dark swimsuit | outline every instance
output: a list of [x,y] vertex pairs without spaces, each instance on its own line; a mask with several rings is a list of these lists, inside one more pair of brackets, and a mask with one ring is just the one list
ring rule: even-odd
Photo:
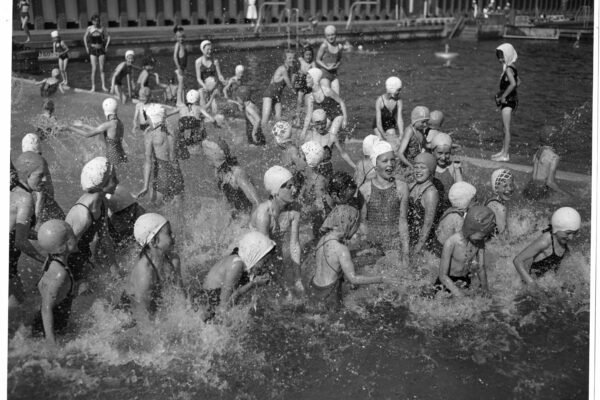
[[[75,297],[75,281],[71,269],[60,260],[49,254],[43,266],[43,274],[47,271],[52,261],[59,263],[67,272],[70,280],[70,288],[66,297],[59,303],[54,306],[52,310],[53,315],[54,329],[55,332],[60,333],[64,332],[71,314],[71,310],[72,302]],[[38,336],[41,334],[45,335],[41,310],[35,315],[32,325],[32,336]]]
[[[9,295],[14,295],[18,300],[22,301],[24,297],[24,293],[22,291],[22,283],[19,276],[18,269],[18,264],[21,253],[21,250],[16,247],[16,228],[9,232]],[[28,193],[31,194],[32,190],[25,187],[18,179],[13,183],[15,184],[11,188],[11,193],[15,187],[20,187]],[[36,215],[32,214],[30,222],[30,229],[34,228],[36,224]]]
[[324,156],[322,161],[317,167],[317,172],[322,175],[329,179],[333,176],[332,153],[332,148],[328,146],[323,146],[324,152]]
[[[329,45],[326,45],[324,53],[321,61],[325,64],[333,64],[339,62],[341,59],[341,50],[338,44],[338,53],[331,53],[329,50]],[[322,75],[322,79],[327,79],[331,81],[337,78],[337,69],[331,70],[324,69],[323,67],[319,67],[323,73]]]
[[200,77],[203,82],[206,81],[207,78],[213,76],[216,80],[217,76],[217,72],[215,63],[213,60],[210,67],[206,67],[201,61],[200,70]]
[[550,226],[543,230],[543,233],[547,232],[551,233],[552,253],[552,254],[541,260],[532,263],[529,272],[530,275],[535,275],[537,278],[547,273],[548,271],[557,272],[558,269],[564,257],[569,251],[568,247],[565,247],[565,251],[562,256],[557,255],[555,251],[554,240],[554,236],[551,232],[552,227]]
[[[117,212],[113,212],[108,221],[108,232],[116,247],[122,248],[129,244],[134,242],[134,223],[139,216],[143,215],[146,211],[142,206],[137,203],[134,203],[129,206]],[[112,222],[114,221],[119,221],[116,223]]]
[[184,71],[187,66],[187,51],[184,51],[184,56],[179,56],[179,54],[178,52],[177,58],[179,65],[180,69]]
[[400,238],[398,224],[400,213],[400,201],[395,183],[387,189],[383,189],[377,188],[371,181],[371,195],[369,201],[366,206],[366,219],[369,232],[369,236],[368,240],[375,245],[379,246],[384,250],[400,250]]
[[128,65],[126,64],[119,72],[115,77],[114,81],[116,85],[120,86],[122,85],[122,81],[127,75],[131,76],[132,70],[132,65]]
[[[408,203],[407,219],[409,230],[409,242],[411,249],[415,246],[419,240],[420,235],[425,219],[425,209],[421,201],[423,194],[431,187],[435,187],[432,182],[427,182],[427,186],[421,190],[418,197],[414,200],[409,195]],[[435,237],[435,229],[437,225],[437,221],[435,219],[434,222],[430,229],[428,237],[423,248],[430,249],[437,241]],[[416,187],[421,185],[415,184],[410,189],[409,194],[410,195]]]
[[423,139],[423,134],[415,129],[414,126],[411,126],[413,133],[409,141],[405,154],[408,161],[413,162],[416,156],[422,152],[424,146]]
[[[514,112],[518,105],[518,101],[517,88],[515,87],[506,97],[505,102],[501,106],[502,109],[508,107],[512,108]],[[501,96],[510,85],[510,82],[505,71],[500,80],[500,90],[497,96]],[[515,81],[516,83],[518,80],[518,73],[516,68],[512,66],[507,67],[512,69]]]
[[[398,106],[396,100],[394,108],[390,111],[385,102],[382,95],[383,106],[380,110],[381,114],[381,119],[382,127],[384,132],[390,129],[398,128],[397,121]],[[373,128],[377,128],[376,117],[373,122]]]
[[[103,134],[105,139],[106,145],[106,157],[109,162],[115,166],[119,164],[128,162],[128,160],[122,145],[122,140],[118,139],[113,139],[109,138],[106,131]],[[121,122],[116,115],[113,114],[108,116],[109,121],[113,120],[117,120],[118,122],[117,130],[123,130],[123,126]]]
[[253,207],[253,203],[249,200],[244,192],[241,188],[235,188],[229,183],[224,181],[223,176],[233,174],[231,167],[225,163],[220,166],[219,168],[217,176],[217,184],[219,188],[223,193],[229,204],[233,206],[236,210],[250,213]]
[[265,90],[263,94],[263,98],[271,98],[273,103],[281,103],[281,96],[284,89],[286,85],[284,78],[279,82],[270,82],[268,86]]
[[325,112],[328,120],[332,121],[339,116],[344,116],[340,105],[337,101],[332,98],[328,96],[324,95],[324,99],[320,102],[317,101],[316,96],[314,99],[314,109],[323,109]]
[[43,83],[40,88],[40,93],[42,97],[48,97],[56,93],[61,82],[57,80],[54,84],[49,84],[46,82]]
[[[62,45],[62,42],[53,42],[53,52],[56,54],[60,53],[65,50],[65,46]],[[68,52],[63,54],[58,55],[58,58],[62,60],[69,59]]]
[[90,32],[90,46],[91,44],[90,53],[91,56],[97,56],[105,55],[104,40],[104,30],[101,28],[94,28],[96,29]]
[[89,207],[81,203],[77,203],[74,205],[79,205],[85,208],[88,212],[92,222],[88,229],[81,236],[77,244],[78,252],[70,254],[68,260],[68,264],[73,271],[73,277],[77,280],[84,279],[86,272],[83,267],[87,267],[93,269],[94,267],[90,259],[91,257],[91,250],[90,245],[96,235],[102,228],[104,224],[106,216],[106,207],[102,202],[100,216],[95,220]]
[[[325,310],[338,310],[342,304],[342,296],[343,272],[341,269],[337,271],[328,263],[327,259],[324,254],[324,259],[327,266],[336,273],[336,277],[335,281],[328,285],[324,286],[319,286],[314,283],[314,273],[309,284],[309,291],[311,298],[311,302],[316,306]],[[332,241],[336,239],[329,239],[323,243],[320,247],[323,247],[328,241]],[[316,253],[319,248],[316,248],[314,252],[315,262],[316,264]]]
[[[496,196],[485,201],[484,205],[487,207],[490,203],[495,202],[500,203],[498,204],[504,205],[504,202]],[[497,226],[494,228],[493,235],[497,235],[499,232]]]

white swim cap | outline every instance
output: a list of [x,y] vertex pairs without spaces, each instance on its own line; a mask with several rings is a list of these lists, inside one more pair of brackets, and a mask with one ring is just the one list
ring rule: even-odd
[[110,116],[108,115],[116,114],[118,105],[117,101],[113,98],[108,98],[103,101],[102,106],[105,116]]
[[371,134],[366,136],[363,140],[362,148],[363,154],[363,155],[368,156],[370,156],[373,150],[373,148],[374,144],[381,140],[378,136]]
[[327,25],[329,26],[326,26],[324,32],[326,35],[329,34],[334,34],[336,33],[336,29],[335,26],[331,25]]
[[82,189],[87,192],[96,192],[101,191],[108,181],[112,172],[112,166],[105,157],[96,157],[85,164],[82,170],[80,180]]
[[424,120],[428,120],[430,117],[430,112],[428,108],[424,106],[417,106],[412,110],[411,115],[411,123],[413,124],[420,121]]
[[114,194],[107,194],[106,197],[108,201],[108,206],[110,210],[114,213],[121,211],[128,207],[137,202],[136,198],[135,198],[127,188],[120,183],[116,188]]
[[578,231],[581,226],[581,217],[579,213],[574,209],[570,207],[562,207],[555,211],[551,217],[552,233],[555,233],[559,231]]
[[438,110],[434,110],[430,112],[429,123],[429,124],[434,126],[439,127],[441,126],[444,120],[444,115],[442,111]]
[[211,41],[207,40],[205,40],[201,42],[200,47],[201,52],[204,53],[205,51],[205,47],[212,44]]
[[318,108],[320,109],[315,109],[312,113],[311,118],[312,122],[321,122],[326,120],[327,118],[326,112],[322,109]]
[[275,123],[272,129],[272,133],[274,136],[276,143],[280,144],[291,140],[291,130],[292,128],[289,122],[281,120]]
[[130,55],[131,57],[135,56],[135,54],[133,50],[128,50],[125,52],[125,56],[126,60]]
[[476,194],[476,188],[472,185],[466,182],[462,181],[453,184],[450,188],[448,194],[448,198],[452,206],[458,209],[466,209],[469,205]]
[[52,219],[43,223],[38,230],[37,239],[39,246],[49,254],[61,254],[67,251],[67,244],[70,239],[73,239],[73,244],[75,237],[72,227],[65,221],[57,219]]
[[33,133],[28,133],[23,137],[22,142],[22,152],[32,151],[31,152],[42,154],[41,153],[41,145],[40,140],[37,134]]
[[491,176],[491,182],[493,191],[496,192],[498,187],[501,183],[509,182],[510,181],[514,179],[513,175],[511,171],[507,169],[502,168],[494,171]]
[[59,32],[57,30],[53,30],[55,31],[52,31],[50,35],[51,35],[51,38],[55,38],[59,37]]
[[386,91],[389,94],[393,94],[397,92],[398,90],[402,88],[402,83],[400,79],[397,77],[393,76],[388,78],[387,79],[385,83]]
[[370,155],[371,162],[373,166],[376,166],[376,162],[377,158],[381,155],[389,152],[393,152],[393,148],[392,148],[391,144],[386,141],[382,140],[378,140],[380,141],[375,142],[372,148],[372,151]]
[[217,83],[216,79],[212,76],[210,76],[206,78],[204,82],[208,91],[210,91],[214,90],[217,84]]
[[150,243],[156,235],[169,221],[161,215],[156,213],[147,213],[140,216],[136,221],[134,225],[134,236],[138,244],[143,247]]
[[446,147],[451,148],[452,144],[452,138],[447,134],[442,132],[438,132],[435,136],[432,137],[431,143],[431,147],[434,149],[438,147]]
[[243,73],[244,71],[244,66],[242,65],[237,65],[235,68],[235,73],[237,74],[239,73]]
[[149,118],[154,127],[158,126],[163,122],[165,115],[165,110],[163,106],[154,102],[153,104],[148,105],[145,109],[147,117]]
[[60,70],[57,68],[53,68],[51,72],[51,76],[55,78],[59,76],[60,74]]
[[263,234],[257,231],[246,233],[240,240],[238,246],[238,254],[244,263],[246,271],[250,271],[259,261],[275,247],[275,242],[273,241]]
[[325,155],[324,147],[315,141],[308,141],[301,146],[301,149],[305,156],[306,161],[309,167],[313,168],[319,165],[323,159]]
[[195,104],[199,99],[199,93],[197,90],[191,89],[193,90],[189,90],[186,95],[186,102],[189,104]]
[[513,46],[509,43],[504,43],[499,46],[495,49],[502,51],[504,58],[504,62],[505,66],[511,65],[512,64],[517,61],[517,53]]
[[310,68],[307,72],[307,73],[311,78],[313,82],[313,85],[317,85],[319,84],[321,79],[322,79],[323,73],[321,69],[317,68]]
[[213,141],[209,140],[203,140],[202,145],[203,151],[206,157],[209,158],[213,165],[222,165],[226,160],[226,156],[225,152],[221,146],[217,143]]
[[287,182],[292,179],[292,175],[290,171],[285,168],[281,166],[273,166],[266,171],[264,175],[264,185],[267,191],[273,196],[277,195],[283,184]]

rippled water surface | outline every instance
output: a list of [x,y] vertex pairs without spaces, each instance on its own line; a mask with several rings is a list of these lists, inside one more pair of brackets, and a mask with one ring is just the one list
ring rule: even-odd
[[[492,295],[488,299],[471,292],[465,299],[439,298],[431,300],[422,296],[423,289],[435,280],[438,260],[428,254],[400,268],[391,254],[359,270],[369,273],[384,272],[398,279],[398,286],[346,287],[346,310],[336,315],[316,315],[301,304],[287,303],[268,288],[246,298],[217,324],[203,324],[200,313],[183,298],[167,294],[165,308],[152,325],[132,327],[128,316],[111,308],[123,285],[101,275],[93,293],[75,300],[71,329],[57,349],[47,349],[42,341],[30,337],[27,324],[40,301],[35,287],[41,268],[24,256],[19,267],[30,295],[24,305],[10,312],[7,391],[10,399],[52,398],[173,399],[219,398],[228,399],[484,399],[586,399],[588,381],[590,234],[590,186],[582,183],[560,182],[578,197],[575,203],[586,223],[559,271],[541,279],[538,290],[524,291],[511,259],[546,226],[548,217],[557,206],[556,202],[532,203],[517,196],[509,223],[513,236],[509,239],[495,239],[488,244],[488,278]],[[443,68],[433,54],[444,46],[441,42],[418,41],[366,47],[377,54],[346,54],[341,71],[342,95],[347,99],[359,139],[370,130],[373,104],[386,76],[397,73],[404,82],[403,96],[407,110],[421,103],[447,112],[446,127],[456,129],[459,142],[477,153],[499,148],[500,118],[492,102],[501,68],[494,56],[495,42],[453,43],[451,50],[460,53],[452,68]],[[514,118],[517,151],[526,163],[534,150],[535,129],[546,121],[565,127],[577,126],[564,145],[569,169],[584,172],[590,168],[592,45],[573,49],[569,43],[518,42],[521,104]],[[197,288],[209,267],[227,251],[247,226],[246,217],[232,218],[217,193],[212,169],[203,157],[196,155],[181,163],[186,184],[185,223],[174,226],[186,284]],[[104,153],[100,141],[82,139],[64,131],[43,144],[44,155],[49,161],[59,203],[67,211],[79,196],[79,172],[85,161]],[[264,197],[261,174],[279,158],[277,149],[269,144],[266,149],[244,146],[243,120],[229,112],[224,129],[209,128],[226,139]],[[31,130],[42,102],[35,87],[14,81],[12,99],[11,157],[19,153],[22,134]],[[130,133],[133,105],[121,106],[118,113],[126,125],[127,151],[131,160],[128,168],[118,170],[120,180],[134,191],[141,189],[143,144],[140,132]],[[58,122],[81,118],[93,122],[101,121],[101,94],[76,94],[56,97]],[[262,50],[220,54],[228,76],[238,62],[249,66],[251,80],[265,83],[268,71],[276,67],[278,52]],[[467,164],[465,173],[486,195],[490,172]],[[87,64],[71,63],[73,86],[87,87]],[[122,267],[130,269],[136,256],[136,248],[119,255]],[[350,155],[358,160],[360,147],[349,143]],[[172,68],[166,58],[160,58],[159,72]],[[526,183],[527,175],[516,172],[517,185]],[[172,210],[159,209],[169,217]]]

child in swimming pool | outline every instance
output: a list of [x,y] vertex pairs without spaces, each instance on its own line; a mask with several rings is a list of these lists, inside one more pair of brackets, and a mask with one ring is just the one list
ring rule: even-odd
[[487,272],[485,262],[485,243],[491,235],[495,227],[495,216],[492,210],[484,206],[474,206],[467,212],[461,231],[454,234],[447,239],[444,245],[440,262],[438,278],[434,284],[437,290],[445,290],[450,292],[456,297],[464,297],[460,289],[470,288],[472,272],[476,272],[482,289],[484,293],[488,292]]
[[145,213],[137,219],[134,226],[134,236],[141,249],[138,260],[130,272],[119,306],[124,309],[130,311],[137,322],[148,321],[154,317],[161,303],[163,289],[167,286],[171,286],[181,289],[182,285],[179,256],[175,251],[174,247],[175,243],[170,223],[166,218],[159,214],[153,213]]
[[48,97],[54,94],[58,90],[63,94],[65,93],[63,88],[62,83],[59,78],[60,76],[60,71],[58,68],[54,68],[51,73],[51,76],[40,81],[35,82],[35,86],[41,86],[40,93],[42,97]]
[[166,85],[164,85],[163,100],[166,105],[175,106],[177,105],[177,93],[178,83],[177,76],[171,76],[171,77]]
[[138,96],[138,101],[136,104],[133,117],[132,128],[131,132],[135,133],[137,127],[143,132],[149,125],[149,121],[145,112],[146,105],[150,102],[151,98],[151,91],[148,87],[144,87],[140,89]]
[[397,153],[400,143],[400,135],[404,130],[404,122],[402,116],[402,111],[403,103],[399,96],[402,88],[402,82],[398,77],[392,76],[385,81],[386,93],[377,98],[375,106],[376,111],[373,123],[373,127],[375,135],[391,144]]
[[492,173],[491,182],[494,195],[484,203],[495,213],[496,219],[497,234],[508,233],[508,215],[509,211],[508,204],[514,193],[515,187],[513,174],[507,169],[497,169]]
[[176,42],[174,48],[173,55],[173,59],[176,69],[178,73],[183,74],[187,65],[187,51],[184,44],[185,38],[184,28],[178,24],[174,29],[175,36]]
[[[125,54],[125,61],[118,64],[113,73],[111,80],[111,88],[110,92],[114,94],[123,104],[127,101],[127,97],[132,98],[133,80],[132,72],[133,70],[133,64],[135,53],[131,50],[127,50]],[[125,79],[126,86],[123,88],[123,79]]]
[[262,233],[254,231],[246,234],[240,239],[238,247],[229,255],[222,259],[210,269],[204,280],[203,291],[206,298],[208,319],[212,318],[217,312],[221,312],[235,303],[238,298],[254,288],[267,284],[270,278],[266,266],[275,254],[275,242],[270,239]]
[[430,111],[430,117],[428,122],[428,126],[425,132],[426,142],[427,149],[431,149],[430,144],[434,136],[438,133],[442,131],[441,127],[444,121],[444,115],[442,111],[436,110]]
[[568,243],[574,239],[577,235],[581,226],[581,218],[579,214],[575,209],[568,207],[562,207],[555,211],[551,219],[551,223],[547,228],[542,231],[542,235],[531,243],[514,258],[513,263],[524,284],[531,284],[535,282],[532,276],[539,277],[550,271],[556,272],[560,266],[562,259],[569,253]]
[[272,128],[272,133],[274,137],[274,140],[278,147],[282,150],[281,157],[281,165],[287,169],[293,174],[295,178],[303,174],[307,165],[301,154],[299,149],[293,141],[292,138],[292,128],[289,122],[285,121],[277,121]]
[[71,312],[71,305],[75,295],[75,282],[71,270],[74,266],[68,266],[68,255],[77,249],[77,243],[71,226],[62,220],[52,219],[44,223],[38,231],[38,245],[49,254],[44,263],[42,276],[39,281],[37,286],[41,296],[41,304],[40,311],[36,314],[32,327],[32,334],[44,333],[48,344],[56,345],[55,333],[62,332],[66,328]]
[[327,188],[327,192],[334,206],[343,204],[347,204],[352,206],[359,210],[362,210],[363,200],[364,200],[361,193],[357,190],[358,186],[350,174],[343,171],[335,171],[329,181],[329,184]]
[[307,86],[306,78],[309,68],[316,68],[312,46],[307,45],[302,47],[302,56],[298,58],[298,67],[294,75],[293,84],[297,94],[296,113],[295,124],[299,124],[301,111],[303,107],[305,94],[309,93],[312,89]]
[[553,139],[558,132],[555,126],[543,126],[540,135],[540,146],[535,154],[533,158],[533,170],[531,179],[526,186],[523,192],[525,197],[534,200],[542,199],[550,195],[553,191],[563,196],[569,197],[572,195],[565,191],[556,183],[555,178],[560,156],[556,154],[555,150],[552,144]]
[[214,77],[208,77],[205,81],[204,87],[198,90],[199,96],[199,103],[201,108],[212,111],[212,117],[215,118],[218,113],[218,105],[216,99],[218,93],[217,88],[217,82]]
[[411,113],[411,124],[405,128],[397,153],[397,156],[402,163],[406,166],[411,166],[415,157],[422,152],[425,146],[425,134],[430,116],[430,112],[428,108],[423,106],[416,106]]
[[261,116],[258,107],[252,99],[250,87],[246,86],[240,86],[235,94],[236,100],[242,107],[245,116],[246,124],[246,133],[249,144],[260,145],[266,144],[265,138],[262,131]]
[[451,207],[446,210],[442,216],[436,229],[436,238],[442,247],[448,238],[462,229],[464,218],[476,194],[476,188],[472,185],[466,182],[458,182],[453,184],[449,191],[448,195]]
[[58,31],[52,31],[51,33],[53,53],[57,56],[58,60],[58,66],[62,77],[63,85],[67,86],[68,84],[67,72],[66,71],[68,63],[69,58],[68,53],[69,53],[69,49],[65,42],[60,38]]
[[230,93],[231,91],[231,94],[235,93],[240,86],[241,88],[244,71],[243,65],[237,65],[235,68],[235,75],[228,79],[223,89],[223,94],[225,99],[231,100]]
[[456,160],[452,163],[451,158],[451,153],[453,145],[451,136],[442,132],[438,132],[431,142],[431,151],[436,159],[436,168],[434,176],[437,180],[435,183],[440,193],[440,206],[443,211],[450,206],[448,198],[448,193],[450,188],[454,183],[463,181],[462,169],[460,161]]
[[264,132],[268,131],[268,122],[271,115],[272,108],[275,108],[275,117],[276,121],[281,120],[282,102],[282,96],[284,88],[287,87],[293,90],[293,87],[290,78],[290,71],[294,63],[294,53],[288,50],[284,51],[284,63],[277,68],[263,94],[262,105],[262,129]]
[[314,141],[308,141],[301,146],[301,155],[306,162],[307,166],[306,170],[306,178],[299,195],[299,203],[302,204],[302,216],[306,218],[312,226],[313,238],[316,239],[320,237],[319,230],[327,214],[327,210],[333,208],[333,204],[327,193],[327,188],[329,183],[328,178],[321,174],[318,167],[325,155],[325,150],[320,144]]
[[339,95],[340,91],[340,85],[338,77],[337,78],[338,69],[341,63],[343,45],[337,42],[336,28],[332,25],[328,25],[324,30],[325,38],[318,50],[316,58],[316,66],[323,71],[322,76],[318,84],[333,91]]
[[142,87],[149,87],[148,81],[150,76],[154,76],[156,81],[156,85],[160,86],[160,81],[158,73],[151,72],[154,70],[154,66],[156,61],[151,57],[146,57],[143,62],[142,69],[139,75],[137,80],[135,89],[139,92]]
[[375,166],[372,164],[370,156],[375,143],[381,139],[377,136],[372,134],[367,136],[363,140],[362,150],[363,152],[364,158],[357,162],[354,175],[354,180],[359,187],[366,182],[372,179],[376,176]]
[[135,241],[134,234],[134,225],[136,220],[147,211],[138,203],[136,198],[132,195],[128,188],[121,184],[118,184],[113,195],[106,195],[109,213],[108,218],[108,232],[115,246],[120,249],[124,248]]

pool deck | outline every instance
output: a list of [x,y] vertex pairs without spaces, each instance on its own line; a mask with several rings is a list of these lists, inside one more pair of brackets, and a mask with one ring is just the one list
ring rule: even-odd
[[[188,25],[184,26],[188,51],[195,51],[202,40],[209,39],[222,48],[245,49],[272,48],[294,46],[296,41],[314,43],[322,40],[324,27],[330,24],[336,26],[338,34],[338,41],[365,42],[428,39],[441,39],[446,37],[454,26],[454,18],[437,18],[430,21],[399,20],[373,21],[354,21],[348,30],[345,22],[319,23],[315,28],[308,23],[290,24],[288,41],[288,24],[270,24],[262,25],[259,33],[250,25]],[[172,53],[174,42],[173,26],[110,28],[109,56],[123,56],[126,50],[131,49],[140,55]],[[87,57],[83,43],[84,29],[69,29],[61,32],[61,37],[69,47],[71,59],[81,59]],[[50,34],[52,30],[31,30],[31,41],[26,46],[40,51],[40,61],[52,60]],[[13,31],[13,42],[23,43],[26,37],[22,31]]]

